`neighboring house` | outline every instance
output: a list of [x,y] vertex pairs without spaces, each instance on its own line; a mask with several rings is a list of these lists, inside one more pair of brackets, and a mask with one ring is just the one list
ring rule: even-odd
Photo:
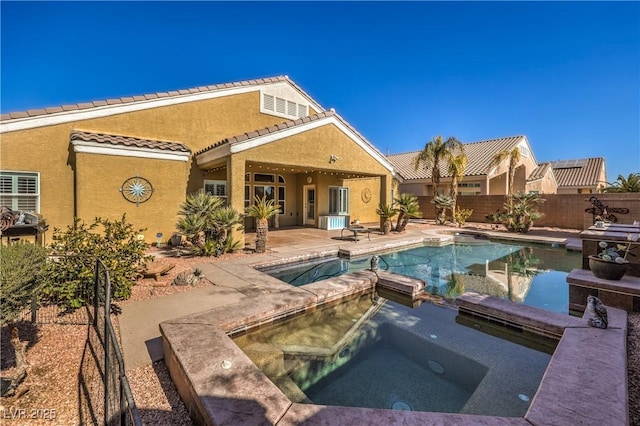
[[557,193],[558,186],[555,174],[550,163],[540,163],[537,168],[533,170],[527,179],[527,191],[536,192],[542,194],[553,194]]
[[386,157],[333,110],[326,110],[288,78],[284,76],[56,107],[2,115],[0,122],[1,204],[13,209],[36,212],[46,219],[51,228],[63,228],[72,224],[75,216],[89,223],[96,217],[115,219],[125,213],[136,228],[146,228],[145,239],[155,242],[159,232],[167,240],[175,229],[179,207],[187,195],[202,188],[225,199],[229,205],[241,211],[257,196],[265,195],[281,206],[276,226],[306,225],[337,228],[349,223],[350,218],[366,222],[379,222],[375,210],[379,202],[388,203],[392,199],[395,184],[393,167]]
[[[521,157],[516,169],[514,181],[514,192],[534,190],[539,189],[530,189],[529,175],[539,167],[526,137],[521,135],[494,139],[464,144],[464,148],[468,161],[463,179],[458,185],[458,195],[500,195],[508,193],[508,172],[509,158],[503,160],[497,167],[492,165],[493,157],[501,151],[511,151],[517,147],[520,151]],[[419,151],[387,155],[388,160],[393,164],[400,182],[399,191],[403,193],[411,193],[419,196],[434,195],[431,169],[423,166],[416,169],[414,163]],[[440,190],[446,192],[452,180],[445,163],[440,163],[441,175]]]
[[600,157],[595,158],[587,158],[583,159],[554,161],[549,163],[553,169],[558,185],[557,194],[582,194],[601,193],[603,189],[607,186],[606,175],[605,159]]

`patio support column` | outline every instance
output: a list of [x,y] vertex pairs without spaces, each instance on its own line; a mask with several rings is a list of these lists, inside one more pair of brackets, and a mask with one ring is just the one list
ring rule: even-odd
[[[228,197],[230,207],[234,208],[239,212],[244,213],[244,202],[245,170],[245,161],[244,156],[236,154],[231,154],[227,159],[227,179],[229,192]],[[244,231],[237,228],[232,232],[232,236],[236,241],[240,242],[241,247],[244,247]]]

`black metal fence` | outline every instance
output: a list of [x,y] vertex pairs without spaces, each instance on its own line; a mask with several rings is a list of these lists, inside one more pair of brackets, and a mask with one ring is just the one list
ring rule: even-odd
[[86,311],[89,322],[88,332],[79,373],[79,411],[82,424],[125,425],[143,425],[136,407],[125,372],[123,358],[113,325],[110,318],[111,312],[111,287],[108,270],[99,259],[96,263],[92,306],[87,306]]

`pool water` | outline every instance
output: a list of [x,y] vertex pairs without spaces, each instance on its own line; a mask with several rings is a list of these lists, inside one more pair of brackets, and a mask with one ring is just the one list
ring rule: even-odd
[[[464,242],[441,246],[422,246],[380,255],[379,269],[425,280],[427,292],[452,299],[468,290],[498,297],[556,312],[569,313],[567,275],[572,269],[581,267],[581,254],[545,245],[527,246],[466,237]],[[340,258],[281,267],[262,271],[297,287],[343,274],[369,269],[371,256],[352,259]]]
[[525,414],[549,363],[551,351],[541,351],[484,332],[485,325],[470,318],[460,322],[457,310],[427,302],[414,309],[381,298],[375,300],[368,294],[317,309],[302,315],[234,337],[234,341],[293,402],[360,407],[520,417]]

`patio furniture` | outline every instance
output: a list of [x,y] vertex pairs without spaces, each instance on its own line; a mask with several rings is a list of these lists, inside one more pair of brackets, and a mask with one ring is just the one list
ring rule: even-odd
[[357,225],[354,225],[343,228],[341,231],[341,239],[345,238],[344,237],[344,232],[347,231],[352,232],[354,237],[354,241],[358,243],[358,234],[362,234],[366,233],[369,241],[372,241],[370,240],[370,236],[371,230],[368,228],[363,226]]

